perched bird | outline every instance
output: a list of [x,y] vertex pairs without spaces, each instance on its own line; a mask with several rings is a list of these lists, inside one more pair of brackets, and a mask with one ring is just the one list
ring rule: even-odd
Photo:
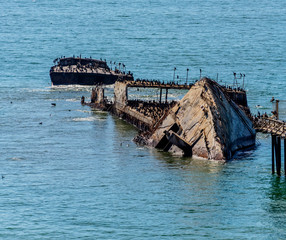
[[274,102],[275,98],[273,96],[271,100],[270,101],[270,102]]

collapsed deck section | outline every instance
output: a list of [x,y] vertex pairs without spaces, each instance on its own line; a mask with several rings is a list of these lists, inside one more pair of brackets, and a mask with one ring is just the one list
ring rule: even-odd
[[[151,82],[136,80],[138,81],[116,81],[114,88],[114,103],[112,109],[113,113],[132,124],[141,130],[145,132],[149,132],[156,128],[157,124],[168,112],[172,108],[176,102],[172,101],[168,103],[167,97],[168,91],[167,89],[177,88],[179,85],[172,86],[165,84],[161,84],[154,81],[149,81]],[[160,88],[160,96],[159,101],[128,100],[128,89],[133,87],[134,88]],[[164,89],[166,90],[165,101],[162,101],[162,91]]]
[[230,97],[219,84],[209,79],[205,78],[195,84],[180,102],[179,102],[170,110],[168,115],[158,127],[148,141],[149,145],[168,151],[210,159],[219,160],[225,160],[230,159],[237,150],[255,145],[255,137],[256,135],[251,122],[245,113]]

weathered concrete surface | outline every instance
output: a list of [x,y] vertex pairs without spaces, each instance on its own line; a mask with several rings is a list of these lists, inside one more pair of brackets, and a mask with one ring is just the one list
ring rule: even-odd
[[127,84],[123,82],[117,81],[115,82],[114,91],[114,102],[115,106],[117,104],[122,105],[126,105],[128,100],[128,95]]
[[237,150],[252,146],[254,146],[256,133],[252,126],[252,123],[242,110],[226,95],[224,94],[220,85],[210,79],[204,78],[195,84],[184,97],[181,101],[176,104],[170,111],[168,116],[163,121],[147,141],[150,146],[159,148],[177,153],[181,151],[186,155],[191,155],[208,159],[221,160],[225,160],[230,159]]
[[100,86],[92,89],[91,99],[91,103],[94,103],[103,104],[105,100],[104,93],[104,88],[103,88]]
[[90,103],[86,103],[84,102],[84,98],[83,96],[82,103],[82,104],[87,105],[93,108],[102,110],[106,111],[110,109],[112,106],[112,105],[106,98],[104,94],[104,89],[102,86],[98,86],[92,89],[91,97],[91,101]]

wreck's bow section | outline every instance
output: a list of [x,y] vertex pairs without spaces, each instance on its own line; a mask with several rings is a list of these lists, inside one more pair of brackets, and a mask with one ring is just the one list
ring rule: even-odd
[[168,115],[162,122],[154,132],[148,141],[150,145],[164,150],[176,153],[181,153],[185,155],[191,155],[209,159],[220,160],[225,160],[230,159],[235,151],[254,145],[256,133],[252,126],[252,123],[246,115],[230,97],[224,89],[218,84],[210,79],[204,78],[193,86],[180,102],[179,102],[170,110]]

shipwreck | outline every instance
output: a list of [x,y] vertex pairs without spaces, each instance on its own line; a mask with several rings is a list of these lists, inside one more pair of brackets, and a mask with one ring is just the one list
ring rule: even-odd
[[[165,151],[186,156],[198,157],[206,159],[221,160],[228,160],[232,158],[236,151],[255,146],[256,133],[249,118],[250,112],[247,103],[246,93],[243,89],[226,87],[220,85],[216,82],[208,78],[203,78],[194,84],[162,83],[158,81],[128,80],[116,81],[114,87],[114,100],[112,101],[105,96],[103,86],[93,87],[91,98],[90,106],[108,111],[134,125],[140,130],[138,135],[134,139],[136,142]],[[128,100],[128,88],[156,88],[160,90],[160,96],[158,101]],[[188,91],[184,97],[179,101],[168,101],[168,91],[171,89],[184,89]]]
[[[55,65],[51,67],[50,72],[50,78],[53,85],[93,85],[106,84],[104,85],[114,84],[116,80],[122,79],[129,80],[133,80],[133,74],[130,72],[121,71],[115,67],[115,70],[113,70],[108,66],[106,61],[99,60],[90,58],[83,58],[79,57],[68,57],[58,58],[53,61]],[[123,63],[123,70],[125,66]]]

